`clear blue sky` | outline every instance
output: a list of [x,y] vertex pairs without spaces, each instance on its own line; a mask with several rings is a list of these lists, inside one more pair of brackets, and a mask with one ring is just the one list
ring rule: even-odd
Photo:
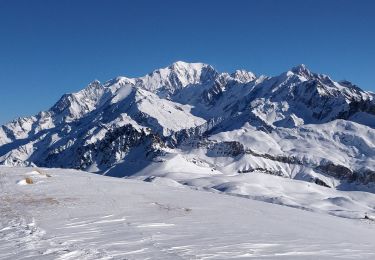
[[80,90],[95,78],[104,81],[117,76],[140,76],[178,60],[194,62],[199,61],[211,64],[220,71],[232,71],[238,68],[243,68],[259,74],[276,75],[297,64],[304,63],[312,70],[330,75],[336,80],[347,79],[367,90],[375,91],[375,1],[353,0],[293,0],[223,1],[215,0],[163,1],[141,0],[127,1],[33,0],[0,0],[0,124],[19,116],[30,115],[49,108],[64,93]]

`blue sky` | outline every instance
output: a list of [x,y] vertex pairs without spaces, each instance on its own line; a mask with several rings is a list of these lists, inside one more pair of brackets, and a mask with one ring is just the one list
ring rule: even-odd
[[327,74],[338,80],[345,79],[352,81],[364,89],[375,91],[375,1],[319,0],[268,0],[248,1],[234,0],[222,1],[218,0],[160,1],[145,0],[127,1],[36,0],[30,1],[0,0],[0,124],[19,116],[32,115],[53,105],[63,93],[79,91],[95,78],[104,81],[120,75],[133,77],[143,75],[159,67],[164,67],[177,60],[193,62],[199,61],[211,64],[219,71],[232,71],[241,67],[259,74],[276,75],[297,64],[305,63],[311,70]]

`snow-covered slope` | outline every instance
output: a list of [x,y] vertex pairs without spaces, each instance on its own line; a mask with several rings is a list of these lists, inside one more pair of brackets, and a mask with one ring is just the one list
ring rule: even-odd
[[[79,92],[65,95],[50,109],[31,117],[17,119],[0,127],[0,164],[12,166],[32,166],[74,168],[118,177],[131,176],[135,177],[170,176],[177,168],[186,173],[183,182],[197,178],[196,174],[211,175],[216,186],[218,180],[226,181],[227,176],[239,178],[260,173],[303,181],[338,190],[353,189],[372,191],[375,180],[375,132],[374,128],[375,110],[374,94],[363,90],[348,81],[337,82],[325,75],[311,72],[302,64],[274,77],[259,76],[245,70],[238,70],[232,73],[219,73],[212,66],[201,63],[177,62],[168,67],[156,70],[148,75],[137,78],[118,77],[103,83],[95,81]],[[233,193],[242,194],[239,189],[226,189]]]
[[[307,211],[231,196],[226,196],[212,192],[196,191],[166,178],[154,178],[151,183],[128,179],[111,178],[73,170],[0,167],[0,259],[256,259],[375,259],[375,226],[373,221],[364,219],[358,220],[339,218],[319,213]],[[329,189],[325,190],[310,186],[310,193],[298,193],[300,200],[306,199],[306,204],[316,202],[315,198],[324,198],[316,208],[324,209],[333,202],[339,205],[352,203],[346,196],[365,196],[361,193],[350,192],[338,194]],[[304,188],[290,183],[280,183],[277,190],[281,199],[287,200],[292,192],[296,193]],[[31,179],[34,184],[26,184],[25,177]],[[272,186],[266,185],[262,191],[263,194]],[[249,189],[260,189],[263,187],[249,186]],[[227,183],[216,189],[229,187]]]

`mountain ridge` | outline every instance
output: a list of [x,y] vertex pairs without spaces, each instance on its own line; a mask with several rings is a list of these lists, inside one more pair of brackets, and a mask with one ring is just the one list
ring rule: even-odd
[[[232,73],[218,72],[211,66],[203,63],[188,63],[179,61],[167,67],[159,69],[139,78],[118,77],[105,82],[93,81],[80,91],[64,95],[48,110],[33,116],[16,119],[0,127],[0,165],[33,165],[49,167],[76,168],[119,177],[137,174],[146,168],[164,161],[171,154],[179,154],[190,165],[189,157],[194,157],[194,162],[203,161],[202,172],[218,172],[222,174],[231,174],[258,171],[281,176],[325,183],[335,187],[340,180],[348,182],[371,183],[375,178],[375,156],[370,152],[373,148],[375,111],[374,94],[346,81],[337,82],[325,75],[312,72],[302,63],[275,77],[257,76],[250,71],[238,70]],[[330,154],[325,147],[329,147],[343,158],[339,160]],[[346,176],[339,173],[343,169],[348,169]],[[301,139],[307,147],[300,146]],[[295,167],[293,161],[301,162]],[[329,124],[331,132],[325,130]],[[312,134],[305,135],[306,130]],[[319,154],[326,154],[325,158]]]

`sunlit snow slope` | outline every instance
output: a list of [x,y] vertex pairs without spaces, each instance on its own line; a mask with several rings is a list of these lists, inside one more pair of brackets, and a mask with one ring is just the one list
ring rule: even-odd
[[[375,259],[375,224],[367,219],[361,221],[342,218],[231,196],[202,191],[196,191],[170,180],[161,178],[151,183],[128,179],[111,178],[73,170],[0,167],[0,259]],[[32,180],[34,184],[26,184],[27,177]]]

